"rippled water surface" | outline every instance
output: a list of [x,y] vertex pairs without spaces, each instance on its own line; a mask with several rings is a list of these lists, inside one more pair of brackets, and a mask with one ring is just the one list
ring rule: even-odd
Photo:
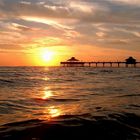
[[77,68],[71,67],[67,68],[61,67],[0,67],[0,140],[34,140],[32,139],[40,140],[52,139],[56,136],[61,139],[65,137],[64,132],[70,139],[80,139],[78,138],[90,139],[91,137],[95,140],[111,139],[112,140],[140,140],[140,68],[99,68],[87,67]]
[[99,68],[91,68],[87,67],[83,68],[74,68],[52,67],[0,67],[0,125],[13,122],[15,122],[38,118],[42,120],[50,119],[57,116],[66,115],[80,115],[88,113],[94,116],[105,115],[112,113],[120,113],[124,112],[134,113],[138,115],[140,114],[140,69],[138,68]]

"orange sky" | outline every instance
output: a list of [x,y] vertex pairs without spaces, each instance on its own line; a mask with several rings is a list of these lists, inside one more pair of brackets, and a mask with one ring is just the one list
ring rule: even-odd
[[74,56],[80,60],[87,61],[108,61],[123,60],[130,56],[136,57],[135,58],[140,61],[140,20],[139,16],[140,10],[140,1],[138,0],[133,1],[129,0],[106,0],[102,1],[96,0],[87,0],[86,2],[83,0],[60,0],[56,0],[52,1],[48,0],[30,0],[30,2],[26,1],[16,0],[0,0],[0,58],[0,66],[33,66],[31,65],[40,66],[50,66],[59,65],[60,61],[64,61],[73,56]]

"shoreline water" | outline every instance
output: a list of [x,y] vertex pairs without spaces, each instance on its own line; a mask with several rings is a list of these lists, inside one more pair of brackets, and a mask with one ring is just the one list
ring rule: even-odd
[[131,113],[128,113],[124,114],[110,114],[108,117],[104,116],[97,116],[95,117],[88,114],[78,115],[80,116],[74,115],[66,115],[57,117],[50,121],[42,121],[37,119],[14,123],[7,124],[0,127],[0,139],[3,140],[31,140],[33,139],[38,140],[53,139],[57,137],[57,139],[80,139],[84,138],[85,139],[104,140],[106,139],[111,140],[111,139],[116,140],[136,140],[140,139],[140,116],[136,116],[136,115]]

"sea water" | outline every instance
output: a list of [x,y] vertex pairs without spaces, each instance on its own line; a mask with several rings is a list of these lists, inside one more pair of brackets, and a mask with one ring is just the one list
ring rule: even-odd
[[[139,139],[140,133],[139,129],[140,125],[137,124],[140,122],[139,116],[140,114],[140,68],[105,68],[83,67],[0,67],[0,112],[1,138],[8,138],[8,135],[5,131],[7,131],[7,127],[12,129],[12,126],[8,124],[14,124],[15,127],[18,122],[18,126],[22,121],[22,124],[29,122],[29,127],[32,120],[45,121],[50,122],[57,118],[58,121],[62,117],[63,119],[63,124],[69,120],[75,120],[75,118],[84,119],[77,123],[83,124],[83,120],[98,122],[98,120],[109,120],[124,124],[124,126],[128,126],[136,130],[130,137],[131,129],[127,137],[127,134],[124,136],[129,139]],[[16,127],[18,130],[20,127]],[[11,135],[9,137],[12,137],[12,133]]]

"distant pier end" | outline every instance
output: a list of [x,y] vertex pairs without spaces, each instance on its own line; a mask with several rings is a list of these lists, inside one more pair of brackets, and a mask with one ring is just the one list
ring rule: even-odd
[[96,62],[92,61],[90,62],[86,62],[80,61],[74,57],[72,57],[66,61],[62,62],[60,62],[61,66],[66,67],[82,67],[86,66],[91,67],[107,67],[105,66],[113,67],[115,64],[115,67],[129,67],[129,66],[133,67],[137,67],[140,62],[137,62],[136,59],[135,59],[132,57],[127,58],[125,61],[112,61],[114,62],[108,61],[107,62],[101,61],[97,62],[96,60]]

